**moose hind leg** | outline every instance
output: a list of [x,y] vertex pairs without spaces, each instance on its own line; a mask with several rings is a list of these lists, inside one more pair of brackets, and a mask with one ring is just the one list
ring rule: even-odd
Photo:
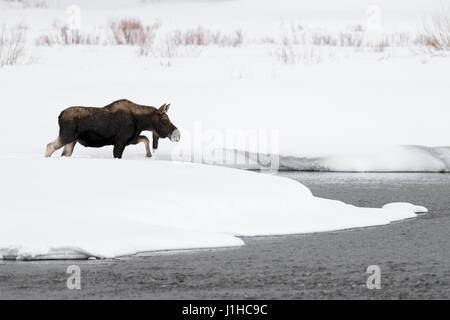
[[52,154],[59,149],[64,146],[64,144],[60,136],[58,136],[58,138],[54,141],[47,144],[46,153],[45,152],[45,157],[51,157]]
[[123,144],[116,144],[115,146],[114,144],[113,152],[114,158],[116,158],[121,159],[125,148],[125,145]]
[[74,141],[70,143],[65,145],[62,154],[62,156],[67,157],[71,157],[72,154],[75,146],[77,142],[78,141]]

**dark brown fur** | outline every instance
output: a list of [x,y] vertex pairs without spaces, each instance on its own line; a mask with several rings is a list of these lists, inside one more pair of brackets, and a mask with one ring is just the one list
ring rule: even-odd
[[142,131],[153,131],[153,148],[156,149],[158,145],[158,139],[169,137],[177,142],[179,138],[179,131],[170,121],[166,113],[170,105],[164,104],[159,109],[154,107],[139,105],[127,100],[118,100],[102,108],[88,107],[70,107],[61,112],[59,119],[59,125],[60,129],[58,138],[53,142],[48,144],[46,155],[48,157],[55,151],[65,145],[63,155],[70,156],[73,150],[74,145],[78,142],[87,147],[101,147],[107,145],[113,145],[114,149],[113,153],[115,158],[121,158],[125,147],[131,144],[136,144],[140,142],[145,142],[147,149],[147,156],[151,156],[148,149],[148,139],[144,136],[140,135]]

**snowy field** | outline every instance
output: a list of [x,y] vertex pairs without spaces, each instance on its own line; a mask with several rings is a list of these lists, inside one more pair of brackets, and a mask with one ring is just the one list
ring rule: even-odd
[[[223,148],[289,157],[297,163],[286,165],[291,168],[352,171],[449,171],[448,88],[447,75],[450,65],[448,51],[425,44],[421,36],[424,28],[446,4],[439,1],[318,1],[301,3],[287,0],[279,2],[247,0],[223,1],[78,1],[81,11],[79,36],[75,39],[65,27],[69,16],[65,10],[71,1],[5,1],[0,2],[0,25],[4,26],[6,39],[15,26],[21,25],[26,38],[23,52],[14,65],[0,67],[0,82],[3,116],[0,120],[1,155],[41,155],[46,144],[57,136],[57,117],[61,110],[72,105],[103,106],[117,99],[126,98],[138,103],[158,106],[167,102],[172,103],[171,118],[184,135],[179,145],[162,142],[157,156],[179,160],[223,164],[223,154],[215,151]],[[75,156],[111,157],[111,149],[96,150],[77,148]],[[125,156],[142,157],[140,146],[128,149]],[[379,15],[367,9],[370,4],[379,5]],[[144,31],[133,25],[138,20]],[[124,21],[126,30],[117,28]]]
[[[436,12],[447,18],[442,1],[398,1],[322,0],[313,2],[254,0],[215,1],[95,1],[79,0],[80,18],[67,7],[76,1],[62,0],[0,0],[0,95],[1,99],[0,136],[1,211],[0,255],[9,259],[114,257],[143,251],[243,245],[236,236],[314,232],[378,225],[413,217],[425,208],[404,205],[378,209],[359,208],[336,201],[313,197],[307,188],[296,182],[278,177],[219,167],[202,166],[191,162],[215,164],[241,168],[259,168],[334,171],[403,171],[450,172],[448,81],[450,37],[440,36],[437,40],[427,28]],[[173,104],[168,115],[181,132],[181,142],[161,141],[153,159],[146,159],[143,145],[131,146],[125,150],[124,161],[112,160],[112,147],[94,149],[77,146],[72,159],[43,159],[46,144],[58,135],[57,116],[68,106],[103,106],[122,98],[146,105]]]

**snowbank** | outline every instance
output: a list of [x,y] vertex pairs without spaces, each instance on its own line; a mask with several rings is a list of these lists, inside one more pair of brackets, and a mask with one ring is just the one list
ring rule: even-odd
[[[345,150],[326,153],[325,152],[312,154],[307,153],[289,156],[287,155],[280,155],[278,161],[280,170],[319,171],[352,172],[450,172],[450,147],[401,146],[374,147],[365,145],[367,146],[356,147],[352,150]],[[268,168],[271,160],[271,156],[239,151],[235,151],[243,158],[241,161],[248,164],[241,167],[252,169]],[[229,150],[225,152],[234,152]]]
[[67,259],[97,257],[114,257],[155,250],[239,246],[245,244],[237,236],[269,235],[326,231],[387,224],[393,221],[416,217],[415,213],[425,209],[408,204],[398,204],[382,209],[360,208],[337,201],[314,197],[308,188],[297,182],[286,178],[227,168],[195,164],[158,161],[133,161],[74,159],[52,159],[11,157],[0,159],[0,193],[2,197],[0,204],[0,255],[4,259]]

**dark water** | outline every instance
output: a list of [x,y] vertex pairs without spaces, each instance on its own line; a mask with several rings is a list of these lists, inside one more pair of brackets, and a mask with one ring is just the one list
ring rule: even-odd
[[[389,202],[405,201],[426,206],[430,210],[429,214],[414,219],[385,226],[337,232],[288,236],[243,238],[247,245],[241,248],[195,251],[159,254],[117,260],[87,261],[9,262],[0,262],[0,298],[100,298],[171,299],[243,299],[247,298],[266,299],[418,299],[450,298],[450,174],[397,174],[302,173],[280,173],[304,183],[318,196],[342,200],[360,206],[379,207]],[[70,290],[66,288],[66,267],[75,264],[81,267],[81,290]],[[365,269],[370,265],[378,265],[381,270],[381,290],[368,290],[365,284],[368,276]]]

